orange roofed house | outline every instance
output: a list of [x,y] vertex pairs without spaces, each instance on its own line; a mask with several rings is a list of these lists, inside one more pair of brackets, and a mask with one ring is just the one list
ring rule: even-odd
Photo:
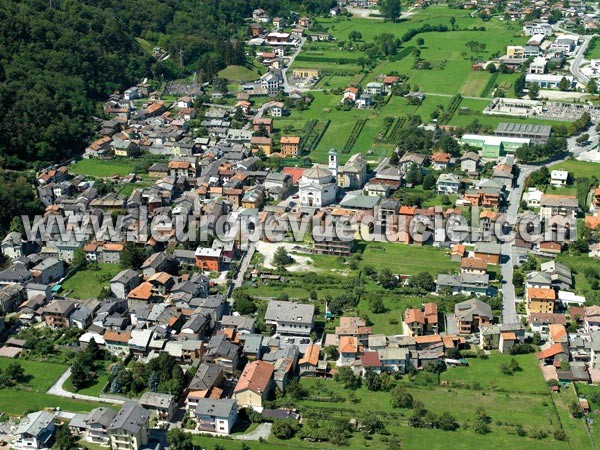
[[321,349],[320,345],[315,344],[311,344],[306,347],[304,355],[298,362],[300,376],[315,376],[317,372],[318,368],[320,349]]
[[297,136],[282,136],[280,140],[281,150],[282,155],[286,157],[296,157],[300,155],[300,149],[301,137]]
[[238,404],[238,408],[249,407],[262,410],[263,404],[267,399],[272,386],[272,378],[274,370],[273,364],[263,361],[255,361],[247,364],[242,373],[234,390],[234,396]]
[[547,288],[527,288],[527,305],[530,313],[554,313],[554,306],[556,298],[556,293],[553,289]]
[[424,304],[424,309],[422,310],[414,308],[410,308],[405,311],[404,322],[405,331],[409,329],[412,336],[419,336],[428,332],[433,333],[437,333],[438,325],[438,319],[437,304],[429,302]]

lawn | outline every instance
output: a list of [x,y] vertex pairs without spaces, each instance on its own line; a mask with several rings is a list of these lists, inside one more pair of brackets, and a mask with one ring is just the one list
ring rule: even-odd
[[94,177],[111,177],[115,175],[124,176],[134,171],[134,169],[140,162],[139,160],[129,159],[117,158],[112,160],[86,159],[82,159],[69,166],[69,170],[71,173]]
[[553,167],[554,170],[565,170],[569,172],[576,178],[590,178],[594,176],[598,177],[600,173],[600,164],[580,161],[574,160],[569,160],[561,163]]
[[[471,384],[477,382],[485,389],[512,392],[545,394],[547,389],[535,358],[532,354],[522,355],[505,355],[495,352],[487,359],[468,359],[469,366],[463,367],[450,368],[442,374],[441,379],[451,384]],[[499,368],[503,362],[509,362],[513,358],[517,360],[522,370],[510,375],[501,374]]]
[[[32,361],[21,359],[16,359],[0,358],[0,369],[5,369],[9,364],[17,362],[23,367],[27,379],[22,386],[36,392],[44,392],[48,390],[60,376],[67,370],[67,366],[53,363]],[[0,398],[4,392],[5,391],[0,391]]]
[[[465,390],[434,385],[418,386],[408,381],[400,380],[399,384],[404,384],[415,400],[421,401],[428,410],[438,413],[447,412],[455,416],[461,425],[461,430],[453,432],[409,428],[407,418],[413,413],[408,409],[395,409],[391,406],[389,393],[368,391],[364,386],[354,392],[355,401],[350,401],[350,392],[339,383],[332,380],[322,381],[311,379],[302,379],[301,383],[316,397],[297,402],[297,407],[305,418],[309,418],[313,412],[324,411],[326,416],[320,416],[323,421],[326,417],[347,419],[366,414],[376,415],[384,421],[387,430],[398,438],[408,448],[448,448],[448,441],[452,441],[452,448],[475,449],[487,444],[490,448],[537,448],[541,445],[545,448],[564,448],[564,444],[554,441],[551,436],[540,442],[528,437],[519,437],[515,432],[515,424],[521,424],[526,431],[543,430],[550,432],[559,425],[559,418],[547,392],[540,394],[520,394],[491,392],[487,390]],[[491,418],[491,432],[484,436],[476,435],[470,428],[476,407],[482,407]],[[381,437],[377,435],[373,436],[373,440],[365,443],[362,436],[355,434],[352,439],[349,448],[386,448]],[[568,428],[566,431],[575,444],[579,444],[580,430]],[[333,394],[339,395],[346,400],[340,402],[323,402]],[[541,374],[538,370],[538,380],[542,380]],[[311,444],[304,444],[307,448],[311,448]],[[577,445],[571,448],[585,448]],[[318,396],[321,401],[315,401]]]
[[481,95],[489,80],[491,76],[490,72],[484,71],[475,71],[471,72],[463,84],[460,89],[460,93],[465,96],[470,96],[477,97]]
[[578,293],[585,294],[591,291],[591,287],[589,282],[585,277],[584,273],[587,268],[595,269],[600,274],[600,260],[595,259],[585,255],[579,255],[579,256],[563,253],[558,256],[558,260],[571,268],[574,278],[575,289]]
[[67,379],[63,386],[66,391],[86,395],[97,397],[100,395],[107,384],[109,380],[109,376],[105,373],[100,373],[96,378],[92,384],[86,387],[79,390],[76,390],[73,386],[71,380],[71,376]]
[[69,297],[80,299],[86,299],[99,296],[103,287],[108,286],[110,279],[120,272],[121,268],[118,264],[98,264],[98,271],[91,268],[78,272],[63,283],[62,288],[62,293],[70,292]]
[[451,260],[445,251],[432,247],[424,246],[420,247],[393,243],[389,243],[372,242],[370,243],[359,243],[358,246],[364,245],[364,250],[362,253],[361,267],[370,266],[379,271],[388,268],[395,274],[404,274],[413,275],[423,272],[429,272],[435,277],[438,273],[442,273],[455,271],[459,269],[459,263]]
[[89,402],[29,391],[11,389],[0,390],[0,411],[9,414],[22,415],[29,411],[36,411],[45,408],[53,408],[60,407],[63,411],[74,412],[88,412],[97,407],[107,405],[103,403]]
[[257,71],[256,67],[249,68],[244,66],[235,65],[231,65],[223,69],[219,73],[219,77],[232,81],[241,82],[251,81],[256,80],[260,76]]

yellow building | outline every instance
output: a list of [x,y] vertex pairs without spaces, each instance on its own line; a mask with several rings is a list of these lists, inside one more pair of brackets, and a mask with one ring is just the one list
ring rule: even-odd
[[294,68],[292,73],[294,78],[304,78],[308,79],[313,78],[319,78],[321,74],[319,69],[309,68],[296,68],[295,70]]
[[272,383],[272,377],[274,370],[273,364],[263,361],[254,361],[247,364],[244,369],[234,390],[234,396],[237,402],[239,408],[249,407],[256,408],[263,408],[263,402],[267,399]]
[[528,307],[530,313],[553,313],[556,294],[554,290],[549,288],[528,288],[527,291]]

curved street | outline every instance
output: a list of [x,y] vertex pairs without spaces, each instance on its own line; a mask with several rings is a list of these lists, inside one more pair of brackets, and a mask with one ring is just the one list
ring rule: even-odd
[[113,399],[104,398],[80,394],[69,392],[64,390],[63,386],[66,381],[71,375],[71,368],[69,367],[49,389],[46,393],[47,394],[63,397],[88,401],[101,402],[111,404],[122,404],[125,402],[123,400]]

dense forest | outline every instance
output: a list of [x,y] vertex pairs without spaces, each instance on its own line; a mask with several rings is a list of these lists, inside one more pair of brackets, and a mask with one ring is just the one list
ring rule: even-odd
[[[163,76],[168,79],[196,72],[209,81],[217,72],[228,64],[245,62],[242,40],[247,36],[248,27],[243,26],[255,8],[261,7],[273,15],[284,15],[293,10],[303,13],[324,13],[336,0],[86,0],[1,0],[0,5],[0,21],[7,25],[0,29],[0,152],[2,167],[12,169],[62,160],[83,149],[93,131],[93,115],[99,113],[97,102],[115,90],[131,85],[145,76]],[[136,38],[146,39],[151,45],[157,45],[178,56],[159,64],[143,50]],[[181,49],[184,67],[179,67]]]

